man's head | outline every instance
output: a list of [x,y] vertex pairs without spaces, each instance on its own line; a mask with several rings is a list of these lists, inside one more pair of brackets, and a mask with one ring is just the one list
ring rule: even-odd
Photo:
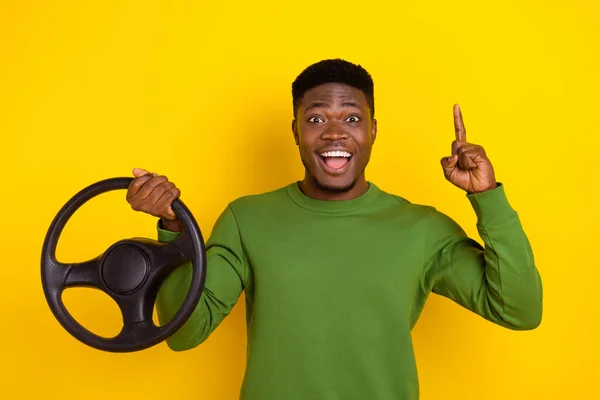
[[364,171],[370,159],[371,151],[376,135],[376,121],[374,117],[374,104],[373,81],[368,72],[360,66],[339,59],[321,61],[306,68],[292,84],[292,90],[294,117],[292,128],[294,135],[306,173],[303,183],[305,191],[309,191],[313,196],[325,199],[342,199],[355,197],[366,190],[367,186]]

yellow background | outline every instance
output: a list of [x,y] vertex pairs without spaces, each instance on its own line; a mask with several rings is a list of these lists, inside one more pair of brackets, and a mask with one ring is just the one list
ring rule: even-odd
[[[242,300],[206,344],[186,353],[171,352],[164,344],[135,354],[111,354],[90,349],[69,336],[51,315],[42,293],[39,268],[41,245],[51,220],[65,202],[81,188],[104,178],[129,175],[137,165],[166,175],[182,189],[182,200],[191,208],[206,236],[226,203],[243,194],[264,192],[301,178],[303,172],[291,132],[291,82],[304,67],[323,58],[342,57],[363,65],[374,75],[379,133],[367,177],[385,189],[449,213],[477,239],[474,215],[463,193],[445,181],[438,160],[451,152],[453,102],[461,103],[469,140],[485,147],[529,236],[544,283],[545,309],[542,325],[532,332],[513,332],[491,325],[443,298],[432,296],[413,334],[423,399],[598,399],[596,386],[600,377],[598,335],[600,262],[595,249],[600,232],[598,155],[600,131],[600,8],[592,1],[347,1],[265,2],[139,1],[1,1],[0,6],[0,136],[1,162],[0,297],[2,324],[0,328],[0,398],[89,399],[236,399],[244,371],[245,353],[244,305]],[[68,223],[57,252],[61,261],[82,261],[105,250],[113,241],[132,236],[155,237],[154,218],[130,211],[122,190],[91,200]],[[116,333],[120,325],[117,307],[97,292],[70,289],[64,296],[70,311],[86,326],[101,334]]]

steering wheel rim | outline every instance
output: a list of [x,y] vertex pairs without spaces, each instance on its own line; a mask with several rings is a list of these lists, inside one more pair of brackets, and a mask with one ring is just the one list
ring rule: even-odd
[[[172,335],[185,324],[193,312],[202,294],[206,277],[206,260],[205,245],[201,231],[191,212],[179,198],[172,202],[172,208],[178,218],[183,222],[184,230],[175,241],[166,243],[144,238],[134,238],[116,242],[98,257],[80,264],[63,264],[56,259],[56,248],[63,229],[74,213],[84,204],[96,196],[114,190],[127,189],[133,178],[127,177],[118,177],[99,181],[79,191],[59,211],[50,225],[43,244],[41,260],[41,279],[45,298],[54,316],[66,331],[82,343],[99,350],[111,352],[130,352],[144,350],[160,343]],[[117,301],[123,313],[124,325],[118,336],[110,338],[100,336],[90,331],[77,322],[67,310],[62,300],[62,294],[65,289],[74,286],[92,286],[103,291]],[[156,326],[152,320],[152,312],[159,287],[173,269],[186,260],[193,262],[191,283],[183,303],[175,315],[163,326]]]

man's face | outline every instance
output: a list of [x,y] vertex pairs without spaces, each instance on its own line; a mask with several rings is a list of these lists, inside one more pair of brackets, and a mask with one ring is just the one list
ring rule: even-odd
[[306,170],[306,178],[322,191],[339,193],[350,191],[359,180],[364,180],[364,172],[370,158],[372,146],[376,136],[376,122],[372,117],[365,95],[361,90],[342,84],[333,83],[319,86],[306,92],[297,109],[297,119],[293,121],[292,127],[301,158]]

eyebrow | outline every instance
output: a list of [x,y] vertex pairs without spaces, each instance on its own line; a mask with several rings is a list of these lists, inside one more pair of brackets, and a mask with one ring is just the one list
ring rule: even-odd
[[[315,108],[329,108],[328,104],[323,102],[313,102],[308,105],[305,109],[305,111],[308,111]],[[362,111],[362,107],[357,103],[355,102],[347,101],[342,103],[342,107],[344,108],[351,107],[356,108]]]

